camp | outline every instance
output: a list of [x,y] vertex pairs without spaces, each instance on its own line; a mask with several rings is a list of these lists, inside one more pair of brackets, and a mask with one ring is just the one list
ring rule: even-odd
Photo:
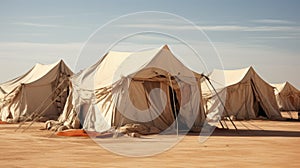
[[274,87],[276,87],[275,92],[277,102],[280,110],[283,111],[300,111],[300,91],[291,84],[288,82],[284,82],[286,83],[278,84],[273,84]]
[[149,128],[153,128],[159,132],[175,127],[176,123],[189,128],[200,128],[205,120],[205,117],[201,94],[201,88],[200,81],[202,76],[188,68],[175,57],[167,45],[158,48],[134,52],[119,52],[111,51],[104,55],[104,57],[92,66],[71,77],[72,84],[71,93],[68,99],[62,115],[58,119],[59,125],[63,125],[69,128],[80,128],[81,126],[86,130],[97,131],[99,132],[104,131],[112,127],[117,128],[129,124],[140,124]]
[[1,100],[0,105],[0,116],[2,121],[13,122],[18,122],[26,120],[31,120],[38,117],[42,120],[53,119],[57,119],[63,110],[68,91],[66,88],[68,88],[68,77],[73,74],[73,73],[64,62],[61,60],[53,64],[45,65],[41,64],[37,64],[25,74],[7,82],[0,84],[0,96]]
[[205,107],[208,119],[212,119],[218,117],[225,116],[232,117],[238,120],[243,120],[256,119],[260,117],[267,118],[273,120],[278,120],[282,118],[277,105],[274,93],[274,88],[262,79],[255,71],[252,67],[242,69],[234,70],[213,70],[208,77],[210,84],[207,79],[202,82],[202,90],[204,99],[206,103]]

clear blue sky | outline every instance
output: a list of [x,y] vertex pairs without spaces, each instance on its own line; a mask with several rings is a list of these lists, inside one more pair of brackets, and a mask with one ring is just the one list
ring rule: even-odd
[[[181,16],[191,21],[204,30],[215,45],[220,54],[225,69],[235,69],[252,65],[263,78],[272,83],[277,83],[289,81],[300,89],[299,65],[300,41],[300,1],[294,0],[260,0],[244,1],[233,0],[181,1],[171,0],[159,1],[155,0],[149,1],[134,0],[110,1],[86,1],[66,0],[62,1],[56,0],[49,1],[31,0],[26,1],[6,0],[0,0],[0,7],[0,81],[3,82],[22,74],[36,63],[51,63],[62,58],[74,69],[77,56],[83,44],[96,29],[113,19],[128,13],[144,11],[160,11],[173,13]],[[114,36],[113,32],[106,37]]]

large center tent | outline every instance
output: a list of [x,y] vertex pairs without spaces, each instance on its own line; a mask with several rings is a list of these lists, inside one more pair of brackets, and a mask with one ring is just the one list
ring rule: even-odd
[[70,89],[71,93],[68,99],[62,115],[58,118],[58,124],[70,128],[82,128],[89,131],[94,131],[101,132],[113,128],[117,128],[129,124],[133,124],[137,123],[156,128],[161,131],[176,127],[195,128],[201,128],[205,120],[205,115],[202,101],[201,90],[201,81],[202,75],[191,70],[175,57],[167,45],[158,48],[134,52],[120,52],[110,51],[101,58],[97,63],[90,67],[83,70],[77,74],[71,77],[72,85]]

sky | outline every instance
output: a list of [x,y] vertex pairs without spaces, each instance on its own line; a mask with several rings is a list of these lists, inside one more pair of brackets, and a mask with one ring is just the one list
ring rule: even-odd
[[[299,64],[300,42],[300,1],[294,0],[254,0],[250,1],[234,0],[227,0],[221,1],[217,0],[197,1],[190,0],[186,1],[173,0],[157,1],[159,0],[145,1],[141,0],[103,1],[54,0],[50,1],[36,0],[20,1],[14,0],[0,0],[0,82],[6,81],[23,74],[37,63],[50,64],[62,58],[76,73],[83,68],[91,65],[101,58],[104,53],[110,49],[129,51],[160,46],[167,43],[180,60],[190,65],[191,68],[206,73],[215,68],[236,69],[251,66],[267,81],[271,83],[280,83],[288,81],[300,89],[300,80],[299,76],[300,68]],[[189,43],[201,57],[198,61],[188,47],[184,47],[183,42]],[[150,13],[143,13],[143,11],[159,11]],[[93,54],[87,50],[93,50]]]

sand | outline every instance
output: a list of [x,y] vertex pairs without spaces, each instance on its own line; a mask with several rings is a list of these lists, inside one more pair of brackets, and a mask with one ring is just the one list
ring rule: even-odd
[[43,123],[36,123],[23,133],[20,130],[16,132],[17,124],[0,124],[0,163],[1,167],[152,167],[156,166],[161,167],[258,167],[300,167],[299,151],[300,149],[300,122],[292,121],[268,121],[257,120],[253,121],[235,121],[236,124],[239,129],[239,134],[233,130],[215,130],[214,134],[204,143],[199,143],[197,134],[186,135],[182,141],[169,150],[160,154],[154,156],[137,158],[122,156],[112,153],[102,148],[89,138],[83,137],[59,137],[55,135],[51,136],[52,132],[45,130],[41,130]]

